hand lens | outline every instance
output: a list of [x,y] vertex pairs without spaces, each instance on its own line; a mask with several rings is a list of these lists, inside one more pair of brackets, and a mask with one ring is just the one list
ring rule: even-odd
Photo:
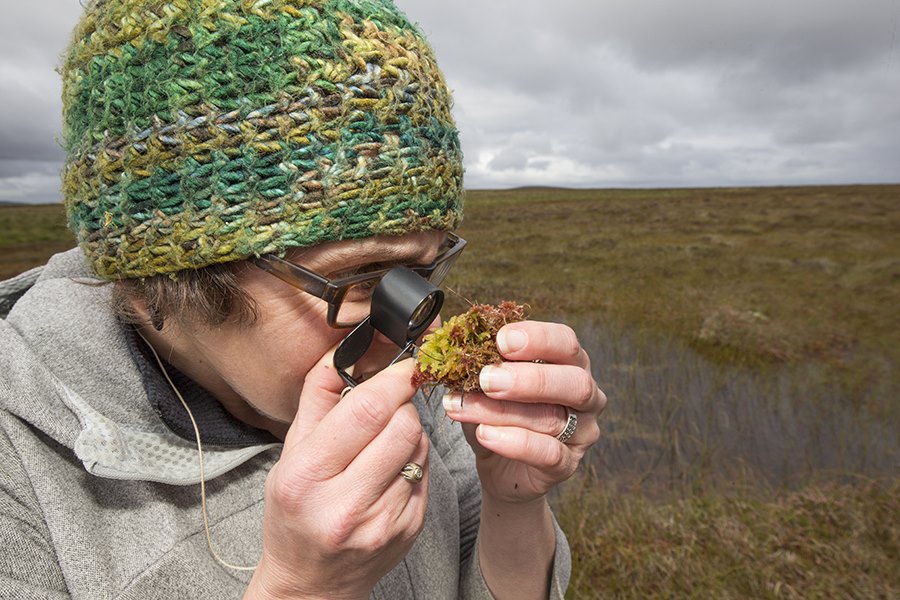
[[350,332],[339,345],[334,356],[334,365],[348,386],[353,387],[359,383],[346,371],[366,354],[376,329],[400,347],[401,351],[391,364],[408,352],[437,316],[442,306],[444,298],[443,292],[430,282],[406,267],[399,266],[392,269],[382,278],[373,292],[370,315]]

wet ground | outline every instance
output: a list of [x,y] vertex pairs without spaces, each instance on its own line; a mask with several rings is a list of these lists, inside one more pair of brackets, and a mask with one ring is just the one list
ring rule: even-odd
[[814,481],[888,477],[900,476],[900,427],[858,408],[858,399],[844,397],[812,367],[770,368],[764,373],[717,366],[675,340],[654,338],[596,322],[572,323],[592,358],[595,377],[610,399],[601,421],[603,436],[590,457],[605,482],[653,494],[711,488],[726,492],[729,487],[748,489],[792,488]]

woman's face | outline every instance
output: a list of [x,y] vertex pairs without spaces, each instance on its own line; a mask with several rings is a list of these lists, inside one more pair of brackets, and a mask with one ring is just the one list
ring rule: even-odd
[[[293,418],[306,374],[327,352],[335,347],[351,330],[330,328],[326,323],[327,303],[286,283],[267,272],[248,263],[248,268],[240,271],[238,278],[242,286],[256,300],[259,318],[250,326],[229,322],[211,329],[202,328],[181,332],[171,341],[174,352],[169,358],[175,366],[213,393],[234,416],[250,424],[282,436]],[[395,237],[382,236],[359,240],[328,243],[287,254],[287,259],[328,278],[394,265],[428,264],[434,259],[446,234],[439,232],[424,232]],[[399,352],[399,348],[377,333],[371,349],[355,367],[354,376],[358,378],[381,369]]]

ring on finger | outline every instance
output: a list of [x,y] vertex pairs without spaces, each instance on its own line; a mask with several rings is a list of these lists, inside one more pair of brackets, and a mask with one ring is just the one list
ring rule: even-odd
[[407,481],[413,484],[418,484],[423,478],[424,474],[424,470],[422,466],[414,462],[408,462],[400,472],[400,475]]
[[576,413],[570,408],[566,407],[567,415],[567,420],[563,430],[555,436],[560,442],[565,443],[573,436],[576,430],[578,418]]

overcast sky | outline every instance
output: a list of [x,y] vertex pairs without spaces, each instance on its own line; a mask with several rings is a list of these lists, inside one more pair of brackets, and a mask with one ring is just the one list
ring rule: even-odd
[[[455,97],[455,112],[466,157],[466,187],[474,188],[551,185],[587,187],[635,187],[900,182],[900,0],[396,0],[431,40]],[[59,201],[60,81],[54,69],[81,10],[78,0],[39,0],[5,3],[0,38],[0,201]]]

